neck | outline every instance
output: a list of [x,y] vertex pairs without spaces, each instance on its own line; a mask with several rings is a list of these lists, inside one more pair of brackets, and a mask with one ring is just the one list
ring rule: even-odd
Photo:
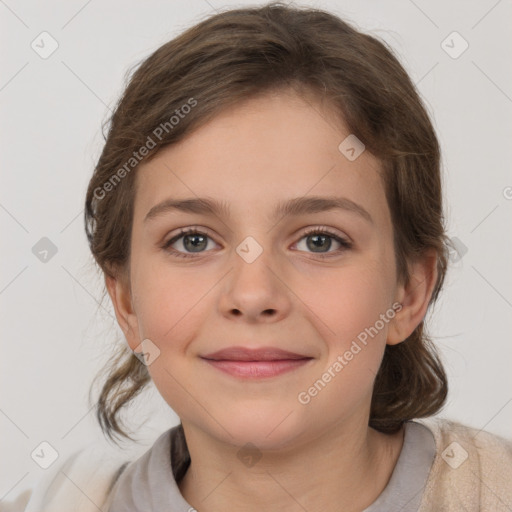
[[387,485],[397,461],[403,444],[404,428],[395,434],[390,435],[381,433],[367,426],[367,424],[348,429],[346,425],[340,424],[308,443],[301,443],[285,450],[265,451],[254,465],[243,465],[238,456],[240,448],[220,442],[192,425],[183,424],[191,459],[190,467],[178,486],[186,501],[196,509],[207,512],[217,512],[236,509],[252,512],[264,510],[270,512],[278,511],[301,512],[308,510],[359,512],[372,504]]

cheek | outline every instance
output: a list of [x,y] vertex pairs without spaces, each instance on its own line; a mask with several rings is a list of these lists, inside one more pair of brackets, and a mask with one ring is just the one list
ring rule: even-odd
[[327,352],[324,369],[329,374],[317,377],[334,383],[328,385],[335,395],[350,395],[354,398],[370,389],[381,362],[385,347],[389,323],[395,315],[391,305],[393,274],[385,264],[361,260],[361,264],[332,271],[328,276],[316,280],[317,286],[305,285],[303,292],[308,298],[307,302],[310,310],[310,322],[313,322],[324,341],[324,348]]
[[185,270],[177,268],[171,270],[164,262],[145,266],[139,265],[138,271],[134,272],[133,285],[139,299],[137,306],[137,314],[140,336],[151,340],[163,351],[179,351],[189,336],[191,325],[200,325],[197,317],[208,291],[215,284],[207,279],[194,277],[194,270]]
[[[192,274],[175,269],[171,272],[168,268],[161,267],[159,272],[154,265],[150,272],[138,276],[138,291],[140,299],[138,310],[138,320],[141,339],[151,339],[150,345],[157,355],[147,369],[159,393],[180,417],[186,416],[188,411],[198,405],[192,400],[195,405],[191,408],[191,396],[201,396],[204,391],[200,387],[200,379],[191,379],[193,368],[189,368],[187,349],[198,335],[198,331],[208,312],[208,291],[215,285],[215,279],[210,283],[208,279],[201,278],[197,279],[192,278]],[[197,410],[196,414],[200,415],[201,410]]]
[[323,339],[326,353],[322,363],[309,381],[303,383],[298,399],[306,411],[322,411],[334,421],[338,416],[356,410],[358,404],[365,403],[369,404],[375,378],[380,366],[386,344],[386,336],[389,322],[395,316],[389,300],[389,283],[382,276],[382,270],[377,266],[364,266],[365,270],[354,268],[331,273],[328,279],[318,281],[319,285],[314,291],[310,288],[308,307],[315,314],[310,314],[309,321],[313,323]]
[[375,324],[379,319],[391,306],[392,289],[390,277],[383,266],[374,263],[368,264],[354,265],[350,267],[335,269],[328,273],[320,274],[310,281],[305,282],[301,293],[309,307],[318,317],[317,324],[324,323],[322,331],[327,334],[326,339],[333,339],[332,344],[342,349],[349,342],[361,332]]

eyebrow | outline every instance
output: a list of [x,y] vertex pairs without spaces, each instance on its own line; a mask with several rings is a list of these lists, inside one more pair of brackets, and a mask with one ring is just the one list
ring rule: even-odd
[[[373,219],[366,209],[360,205],[347,198],[331,196],[307,196],[284,201],[279,203],[274,210],[272,215],[274,220],[286,216],[294,216],[317,213],[336,209],[348,211],[357,214],[369,223],[373,223]],[[151,208],[145,217],[144,222],[154,219],[170,211],[178,211],[189,213],[222,216],[228,218],[230,217],[230,208],[227,202],[205,197],[201,198],[167,199]]]

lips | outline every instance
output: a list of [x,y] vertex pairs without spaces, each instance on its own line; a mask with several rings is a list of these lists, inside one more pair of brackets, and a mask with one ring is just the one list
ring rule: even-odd
[[255,349],[251,349],[239,346],[235,346],[202,356],[200,356],[204,359],[220,361],[277,361],[288,360],[311,359],[311,357],[306,355],[296,353],[273,347],[263,347]]

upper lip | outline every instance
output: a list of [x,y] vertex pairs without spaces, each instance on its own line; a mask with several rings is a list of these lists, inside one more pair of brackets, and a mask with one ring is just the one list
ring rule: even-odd
[[206,359],[219,360],[248,361],[269,361],[276,360],[299,359],[309,359],[312,357],[272,347],[263,347],[255,349],[251,349],[239,346],[234,346],[208,354],[202,357]]

